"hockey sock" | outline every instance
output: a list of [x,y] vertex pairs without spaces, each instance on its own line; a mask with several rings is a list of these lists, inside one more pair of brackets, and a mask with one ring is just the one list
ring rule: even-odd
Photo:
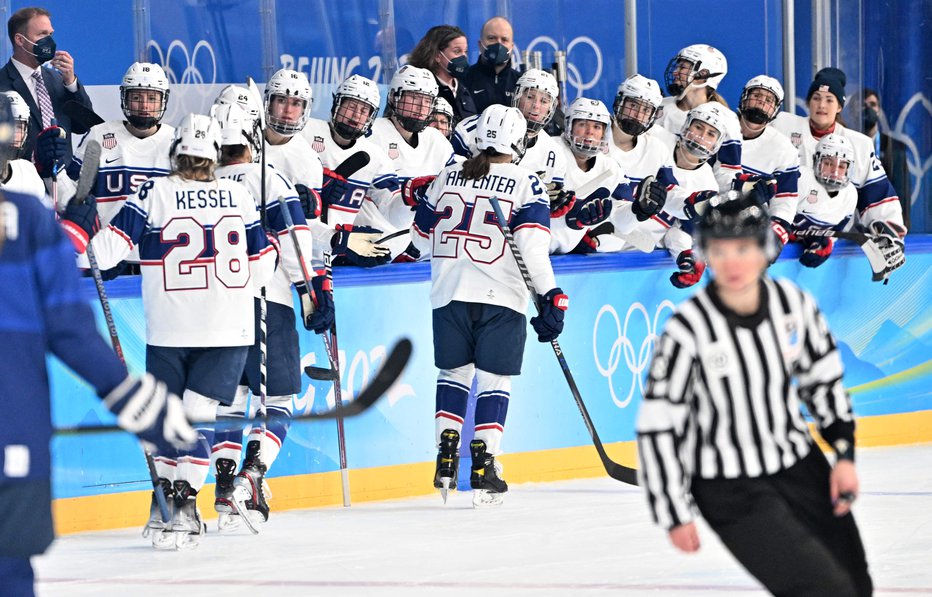
[[172,482],[175,478],[177,465],[177,451],[173,449],[153,454],[153,458],[156,471],[159,478],[165,478]]
[[236,396],[233,403],[229,406],[219,406],[217,410],[217,418],[213,443],[210,458],[210,465],[212,471],[215,467],[218,458],[228,458],[239,465],[242,452],[243,434],[243,420],[249,392],[247,386],[238,386]]
[[446,429],[454,429],[460,436],[467,409],[467,401],[472,381],[476,371],[473,363],[453,369],[444,369],[439,371],[436,394],[435,434],[436,443],[439,447],[441,433]]
[[255,428],[250,432],[249,441],[260,440],[260,458],[263,464],[270,468],[280,452],[290,426],[292,410],[292,395],[268,397],[266,402],[267,420],[265,434],[261,434],[261,429]]
[[511,381],[510,377],[477,370],[477,398],[475,414],[475,439],[485,441],[487,452],[492,455],[499,455],[510,395]]
[[[180,452],[177,460],[176,481],[187,481],[194,490],[198,491],[203,487],[210,468],[210,461],[211,447],[214,441],[214,432],[213,423],[198,426],[197,430],[199,435],[197,443],[192,450]],[[219,402],[191,390],[185,390],[183,397],[183,402],[185,413],[192,421],[212,421],[216,419]]]

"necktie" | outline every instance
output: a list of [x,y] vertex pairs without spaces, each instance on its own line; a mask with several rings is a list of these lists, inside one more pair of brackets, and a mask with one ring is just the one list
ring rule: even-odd
[[54,115],[54,111],[48,91],[46,87],[40,71],[36,71],[31,75],[35,83],[36,95],[41,114],[42,125],[43,129],[48,128]]

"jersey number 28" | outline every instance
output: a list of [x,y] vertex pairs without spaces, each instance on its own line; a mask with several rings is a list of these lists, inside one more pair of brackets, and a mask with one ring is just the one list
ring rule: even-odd
[[174,245],[163,255],[164,286],[166,291],[204,289],[209,287],[209,270],[213,270],[213,276],[228,288],[243,288],[249,282],[250,274],[245,246],[245,227],[242,217],[234,215],[221,217],[213,227],[207,228],[191,217],[172,218],[161,230],[161,242]]

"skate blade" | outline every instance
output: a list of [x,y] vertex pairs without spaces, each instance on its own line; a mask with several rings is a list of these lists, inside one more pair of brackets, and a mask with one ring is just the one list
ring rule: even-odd
[[251,494],[247,496],[248,490],[242,487],[237,487],[234,491],[232,498],[232,503],[241,520],[252,534],[257,535],[259,530],[254,520],[249,515],[249,511],[246,505],[246,501],[247,497],[251,497]]
[[171,531],[160,529],[152,529],[153,533],[151,537],[152,546],[157,550],[164,551],[172,551],[176,550],[176,539]]
[[172,532],[175,536],[175,549],[179,551],[190,551],[196,549],[199,545],[200,534],[193,534],[186,532]]
[[229,512],[221,512],[218,517],[218,532],[225,534],[228,533],[234,533],[242,528],[242,521],[240,516],[233,512],[232,513],[232,507]]
[[504,494],[499,492],[492,492],[488,490],[478,489],[473,491],[473,498],[472,502],[475,509],[494,508],[502,505],[504,500]]
[[448,495],[450,488],[451,483],[451,479],[447,477],[441,477],[441,484],[440,493],[443,500],[444,504],[446,504],[448,499]]

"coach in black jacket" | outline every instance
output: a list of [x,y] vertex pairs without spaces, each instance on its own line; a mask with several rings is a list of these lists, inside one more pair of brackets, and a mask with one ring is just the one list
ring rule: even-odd
[[[35,83],[31,78],[32,72],[40,72],[50,99],[57,122],[68,134],[66,165],[71,161],[70,133],[83,134],[89,129],[71,120],[62,110],[65,103],[72,99],[92,110],[92,102],[74,72],[74,61],[68,52],[56,51],[51,37],[53,32],[49,12],[41,8],[24,8],[14,13],[8,21],[8,33],[13,49],[13,56],[0,71],[0,91],[16,90],[30,107],[31,117],[23,150],[23,158],[32,159],[36,136],[43,128],[42,116],[36,94]],[[44,62],[48,63],[54,68],[41,68]]]
[[511,66],[511,54],[514,44],[512,25],[502,17],[494,17],[483,25],[479,46],[480,56],[478,62],[470,66],[463,80],[464,85],[472,95],[477,113],[482,113],[489,105],[498,104],[511,106],[513,95],[520,73]]

